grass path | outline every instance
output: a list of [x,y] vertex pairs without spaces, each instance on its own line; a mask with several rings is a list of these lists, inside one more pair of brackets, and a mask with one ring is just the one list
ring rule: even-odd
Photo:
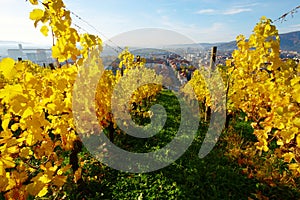
[[[277,187],[273,188],[254,179],[249,179],[241,173],[241,170],[237,163],[233,163],[224,155],[226,150],[226,143],[231,141],[225,141],[222,136],[213,150],[203,159],[199,159],[198,155],[207,127],[205,124],[200,124],[197,136],[189,148],[182,157],[168,167],[150,173],[136,174],[121,172],[100,164],[91,158],[87,152],[81,153],[81,160],[86,162],[83,172],[85,176],[94,177],[89,180],[85,180],[85,184],[81,186],[67,185],[65,189],[71,192],[67,195],[72,199],[203,199],[207,200],[226,199],[248,199],[248,196],[255,200],[255,194],[261,193],[271,199],[300,199],[300,194],[286,187]],[[171,93],[167,91],[163,91],[157,98],[158,103],[164,106],[168,113],[168,118],[164,130],[151,139],[136,139],[126,136],[121,136],[115,138],[119,146],[138,152],[141,151],[151,151],[168,143],[176,133],[180,120],[180,108],[175,96]]]

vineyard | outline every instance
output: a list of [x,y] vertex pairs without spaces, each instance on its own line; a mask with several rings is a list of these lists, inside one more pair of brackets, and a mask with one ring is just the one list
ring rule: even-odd
[[[5,58],[0,61],[0,111],[1,115],[0,140],[0,199],[192,199],[300,199],[300,64],[293,60],[281,60],[280,55],[280,40],[278,31],[271,20],[263,16],[248,39],[241,35],[237,37],[237,50],[232,51],[232,59],[228,60],[224,66],[218,65],[214,71],[209,71],[203,68],[197,69],[193,74],[191,80],[180,89],[183,101],[188,102],[187,109],[198,107],[189,113],[190,121],[185,128],[196,123],[197,129],[193,137],[187,150],[173,162],[161,169],[147,171],[149,166],[137,166],[127,157],[121,162],[130,162],[127,172],[109,167],[115,155],[105,155],[108,147],[94,139],[103,136],[110,142],[126,151],[140,153],[154,152],[166,146],[173,141],[184,120],[182,104],[175,93],[163,87],[164,77],[145,67],[145,59],[139,59],[126,48],[119,56],[119,70],[114,73],[110,70],[105,70],[101,60],[102,40],[97,36],[86,33],[81,35],[72,25],[71,13],[66,8],[62,0],[47,0],[42,3],[36,0],[30,0],[29,2],[34,7],[29,17],[45,36],[51,33],[53,37],[52,56],[57,60],[55,69],[39,66],[29,61],[16,61],[10,58]],[[212,150],[203,159],[197,156],[207,138],[206,134],[210,126],[210,121],[214,114],[220,114],[222,123],[213,130],[222,130],[222,135],[214,135],[218,140]],[[155,136],[136,138],[126,132],[133,126],[148,133],[147,125],[155,122],[162,126]],[[168,158],[160,157],[155,161],[169,163]],[[152,109],[158,104],[165,109],[156,111]],[[165,113],[165,118],[156,117],[157,112]],[[147,173],[133,173],[142,169]],[[104,155],[95,153],[99,148]],[[73,60],[72,64],[66,61]]]

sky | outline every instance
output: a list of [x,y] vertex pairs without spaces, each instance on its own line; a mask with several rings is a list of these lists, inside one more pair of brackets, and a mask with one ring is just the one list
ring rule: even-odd
[[[275,20],[285,13],[300,5],[300,1],[290,0],[281,1],[279,0],[256,0],[252,1],[248,0],[243,1],[231,0],[134,0],[64,0],[67,8],[75,13],[98,30],[96,31],[84,22],[72,15],[73,22],[90,33],[99,35],[104,41],[110,39],[119,46],[121,42],[125,42],[126,38],[119,37],[125,33],[131,33],[143,38],[144,32],[134,32],[137,30],[142,30],[159,29],[169,31],[180,34],[185,37],[196,43],[203,43],[226,42],[234,40],[240,33],[247,37],[251,34],[254,27],[262,16]],[[34,27],[33,22],[29,18],[30,11],[35,7],[24,0],[0,0],[0,41],[16,41],[25,42],[42,45],[52,45],[52,38],[46,38]],[[299,13],[295,13],[293,17],[289,15],[284,22],[274,22],[280,34],[293,31],[300,31],[300,9]],[[161,34],[162,37],[166,39],[174,38],[173,42],[180,39],[176,38],[176,34]],[[117,39],[123,38],[123,41]],[[148,40],[147,37],[143,40]]]

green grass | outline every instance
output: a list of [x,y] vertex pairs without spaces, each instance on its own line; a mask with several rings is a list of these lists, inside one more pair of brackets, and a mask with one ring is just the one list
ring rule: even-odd
[[[170,199],[248,199],[248,197],[256,199],[254,195],[260,192],[271,199],[299,199],[300,195],[297,191],[283,186],[271,187],[254,179],[250,179],[241,173],[241,170],[237,163],[233,163],[224,155],[226,150],[225,145],[227,144],[221,138],[213,150],[203,159],[198,158],[198,153],[205,135],[207,127],[204,123],[200,123],[197,136],[185,154],[174,163],[160,170],[148,173],[137,174],[121,172],[93,161],[85,166],[84,174],[87,176],[97,175],[97,178],[85,182],[84,187],[80,186],[73,186],[69,188],[69,199]],[[148,152],[160,148],[172,140],[179,126],[180,120],[180,108],[175,96],[170,91],[163,91],[158,97],[156,102],[164,106],[168,113],[168,118],[164,130],[160,132],[154,137],[147,139],[138,139],[124,135],[116,137],[116,143],[121,147],[134,152]],[[236,128],[249,137],[249,127],[238,124]],[[81,159],[90,159],[89,153],[81,153]]]
[[[246,200],[250,197],[257,200],[254,195],[259,193],[271,199],[300,199],[300,195],[298,191],[285,186],[270,187],[270,186],[257,180],[247,178],[247,176],[242,174],[240,166],[225,156],[227,143],[222,136],[212,151],[203,159],[198,158],[198,154],[207,129],[207,123],[200,122],[197,135],[192,144],[184,154],[178,160],[167,167],[153,172],[140,174],[122,172],[103,165],[96,160],[85,150],[78,154],[81,162],[86,162],[83,166],[83,182],[78,184],[74,184],[71,178],[63,187],[56,199],[95,199],[155,199],[159,200],[170,199],[203,199],[207,200],[226,199]],[[164,129],[154,136],[148,139],[139,139],[131,137],[127,135],[120,135],[115,138],[117,145],[129,151],[138,152],[148,152],[164,146],[172,140],[179,126],[180,120],[180,108],[175,96],[171,92],[164,90],[157,98],[156,103],[163,105],[168,113],[168,117]],[[240,122],[233,127],[246,139],[252,140],[251,129],[247,124]],[[141,120],[141,124],[149,122]],[[4,197],[0,193],[0,200]]]

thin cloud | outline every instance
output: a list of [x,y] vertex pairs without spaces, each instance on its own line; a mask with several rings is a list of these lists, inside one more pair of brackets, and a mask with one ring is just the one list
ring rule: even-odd
[[290,32],[299,31],[300,27],[300,24],[293,24],[295,25],[291,25],[287,27],[280,28],[280,33],[286,33]]
[[235,6],[237,7],[230,8],[232,9],[224,10],[207,9],[198,10],[200,11],[194,12],[197,14],[214,14],[229,15],[233,15],[245,12],[249,12],[253,11],[253,9],[245,7]]
[[292,25],[289,27],[294,28],[299,28],[300,30],[300,24],[294,24],[296,25]]
[[156,13],[160,14],[164,13],[164,10],[162,9],[158,9],[157,8]]
[[218,22],[214,22],[216,23],[213,23],[210,27],[202,28],[198,31],[203,34],[207,34],[218,33],[218,34],[225,29],[226,25],[224,23]]
[[241,4],[234,6],[237,8],[244,8],[251,7],[260,6],[263,4],[259,3],[250,3],[248,4]]
[[212,9],[203,9],[198,11],[197,10],[196,14],[212,14],[216,12],[216,10]]
[[222,13],[225,15],[232,15],[241,13],[246,12],[250,12],[253,10],[249,8],[235,8],[228,10]]
[[[173,19],[166,16],[162,16],[159,21],[161,25],[160,27],[162,27],[176,31],[180,33],[184,34],[191,39],[196,42],[222,42],[226,41],[233,40],[237,34],[236,33],[232,33],[230,27],[227,23],[221,22],[216,22],[211,24],[207,26],[199,26],[195,24],[188,24],[184,22],[177,21],[173,21],[171,20]],[[225,34],[220,34],[220,32],[224,33]]]

